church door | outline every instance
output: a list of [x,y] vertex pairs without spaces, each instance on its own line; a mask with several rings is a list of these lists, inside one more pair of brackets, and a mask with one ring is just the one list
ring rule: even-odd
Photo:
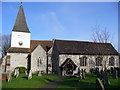
[[62,72],[65,71],[65,74],[70,75],[72,75],[74,70],[75,70],[77,66],[75,64],[70,58],[67,58],[63,64],[62,63],[61,68]]
[[72,64],[68,63],[69,64],[66,64],[65,68],[66,74],[73,74],[73,70],[74,66],[73,68]]

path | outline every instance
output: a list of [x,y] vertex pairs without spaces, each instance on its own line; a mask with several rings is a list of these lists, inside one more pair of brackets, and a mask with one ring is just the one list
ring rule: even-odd
[[52,80],[47,84],[46,84],[42,87],[40,88],[57,88],[58,86],[66,77],[61,77],[63,76],[57,78],[53,80]]

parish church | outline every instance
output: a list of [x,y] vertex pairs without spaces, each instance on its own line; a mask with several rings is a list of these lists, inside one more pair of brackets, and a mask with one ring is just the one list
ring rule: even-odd
[[78,72],[78,68],[85,70],[87,72],[91,71],[89,70],[97,67],[101,69],[105,67],[109,69],[112,67],[119,67],[119,54],[115,48],[113,47],[111,43],[104,43],[88,42],[84,41],[64,40],[59,40],[55,39],[51,40],[30,40],[31,34],[32,34],[29,29],[26,22],[26,19],[22,4],[21,4],[17,15],[16,20],[11,33],[11,45],[9,49],[7,51],[7,55],[2,59],[5,59],[5,61],[4,65],[6,69],[6,71],[15,71],[13,70],[17,67],[24,67],[33,72],[31,73],[36,73],[40,71],[46,73],[55,73],[60,75],[64,72],[67,74],[73,74]]

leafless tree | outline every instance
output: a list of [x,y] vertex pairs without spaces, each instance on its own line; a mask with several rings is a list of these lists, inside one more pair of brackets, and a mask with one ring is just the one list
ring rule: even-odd
[[97,25],[96,24],[93,28],[92,26],[92,30],[93,32],[92,37],[91,37],[93,42],[97,42],[106,43],[111,42],[111,37],[109,31],[107,31],[107,28],[102,29],[104,30],[100,29],[101,28]]
[[6,54],[7,49],[10,47],[11,37],[11,35],[7,35],[9,34],[5,35],[1,35],[2,39],[1,47],[2,49],[2,56],[3,58]]
[[[92,27],[92,37],[91,38],[93,42],[106,43],[111,43],[112,41],[111,35],[110,34],[108,30],[107,32],[107,28],[102,29],[97,25],[96,25]],[[99,55],[105,59],[102,61],[102,66],[103,68],[107,68],[108,66],[107,67],[108,63],[107,65],[108,61],[107,63],[108,57],[107,55],[104,55],[104,52],[105,51],[102,51],[99,47],[99,51],[97,51],[103,53],[102,55]]]

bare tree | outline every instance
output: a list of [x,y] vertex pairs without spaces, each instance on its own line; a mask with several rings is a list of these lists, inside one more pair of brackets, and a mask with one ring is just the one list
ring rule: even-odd
[[106,28],[102,29],[104,30],[100,29],[100,27],[96,25],[93,27],[92,28],[93,33],[91,39],[92,37],[92,41],[97,42],[106,43],[111,42],[111,37],[109,31],[108,32]]
[[1,44],[2,50],[2,56],[3,58],[6,54],[7,49],[10,47],[11,37],[11,35],[7,35],[9,34],[5,35],[2,35],[2,46]]
[[[110,43],[112,40],[111,36],[109,32],[108,30],[107,32],[107,28],[101,29],[98,25],[94,25],[96,26],[92,27],[92,37],[91,38],[93,42],[106,43]],[[104,55],[104,49],[102,52],[101,48],[97,49],[100,50],[97,52],[101,52],[101,55],[97,56],[98,58],[99,56],[103,58],[105,60],[102,60],[102,67],[104,68],[108,68],[107,64],[108,66],[107,62],[108,64],[108,55]]]

